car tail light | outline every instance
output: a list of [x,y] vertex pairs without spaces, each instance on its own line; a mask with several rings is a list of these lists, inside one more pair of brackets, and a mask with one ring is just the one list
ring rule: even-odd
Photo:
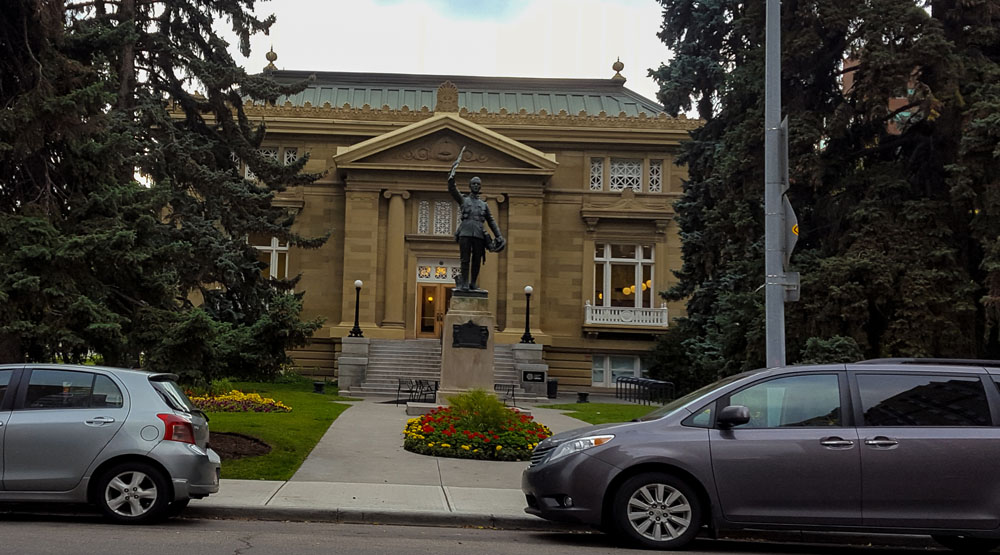
[[165,431],[163,440],[180,442],[184,443],[195,444],[195,439],[193,427],[190,421],[175,414],[157,414],[157,417],[163,421],[165,425]]

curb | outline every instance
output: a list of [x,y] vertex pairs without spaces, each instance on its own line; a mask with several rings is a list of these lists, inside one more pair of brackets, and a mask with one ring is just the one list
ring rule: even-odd
[[[579,524],[552,522],[528,515],[523,516],[399,510],[325,509],[292,507],[189,506],[179,518],[229,520],[251,520],[358,524],[476,528],[570,533],[597,532],[594,528]],[[854,532],[762,531],[737,531],[720,535],[719,540],[805,544],[929,548],[943,548],[926,535],[863,534]],[[712,538],[708,533],[702,533],[700,538]]]
[[264,520],[361,524],[488,528],[517,530],[569,532],[574,531],[593,531],[590,526],[552,522],[528,515],[523,516],[470,513],[453,513],[400,510],[323,509],[292,507],[278,507],[190,506],[181,514],[181,518]]

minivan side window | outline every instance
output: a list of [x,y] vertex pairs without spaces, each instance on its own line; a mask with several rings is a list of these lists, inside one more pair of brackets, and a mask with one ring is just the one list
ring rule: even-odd
[[749,409],[751,419],[749,423],[736,427],[742,429],[755,428],[805,427],[839,426],[841,421],[841,399],[838,375],[834,374],[812,374],[777,378],[753,385],[730,396],[729,405],[743,405]]
[[857,380],[863,414],[863,426],[913,426],[936,427],[963,426],[991,426],[990,410],[981,379],[974,377],[885,374],[857,374]]

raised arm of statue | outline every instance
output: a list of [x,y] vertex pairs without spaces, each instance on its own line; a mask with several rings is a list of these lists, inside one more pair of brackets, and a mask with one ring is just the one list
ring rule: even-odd
[[448,190],[452,197],[461,205],[464,199],[463,195],[459,191],[455,183],[455,176],[465,150],[465,147],[463,146],[456,160],[452,165],[448,178]]

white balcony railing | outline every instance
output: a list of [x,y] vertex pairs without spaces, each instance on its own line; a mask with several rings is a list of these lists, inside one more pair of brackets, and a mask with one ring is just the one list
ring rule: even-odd
[[611,325],[645,327],[668,327],[668,310],[665,304],[658,308],[615,307],[593,306],[587,301],[585,307],[585,325]]

